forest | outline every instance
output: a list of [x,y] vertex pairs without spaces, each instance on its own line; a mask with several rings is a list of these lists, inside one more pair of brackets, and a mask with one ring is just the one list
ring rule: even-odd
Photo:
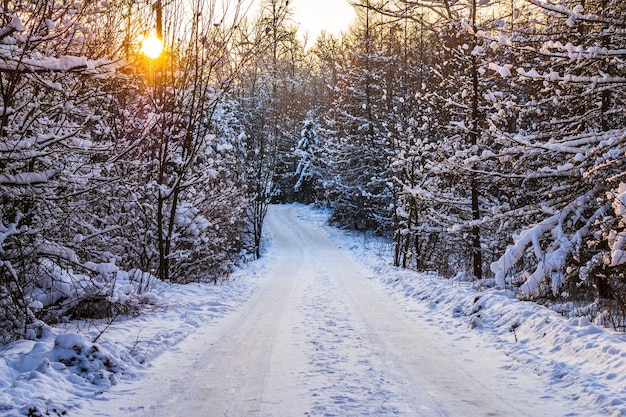
[[[222,282],[234,268],[262,255],[263,220],[270,204],[298,202],[328,208],[332,225],[390,239],[394,265],[514,291],[522,299],[544,303],[567,315],[587,316],[594,322],[622,331],[626,330],[626,3],[620,0],[353,0],[358,19],[341,37],[323,33],[316,39],[303,38],[292,18],[290,0],[263,0],[259,10],[243,0],[99,0],[3,0],[0,28],[0,343],[37,336],[43,325],[74,318],[102,318],[137,313],[145,301],[141,295],[154,279],[175,283]],[[143,41],[157,36],[165,50],[152,58],[140,51]]]

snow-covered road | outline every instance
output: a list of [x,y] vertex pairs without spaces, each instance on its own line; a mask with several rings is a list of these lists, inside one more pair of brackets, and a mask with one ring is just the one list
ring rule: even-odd
[[525,369],[476,334],[443,328],[426,319],[418,307],[392,299],[367,267],[354,260],[350,252],[328,236],[326,231],[298,218],[294,206],[280,206],[270,209],[265,227],[273,240],[273,262],[267,264],[258,290],[239,309],[205,326],[152,361],[149,369],[141,378],[118,384],[101,399],[92,401],[71,415],[114,416],[242,417],[247,416],[443,416],[598,416],[575,405],[575,391],[568,393],[567,387],[559,387]]

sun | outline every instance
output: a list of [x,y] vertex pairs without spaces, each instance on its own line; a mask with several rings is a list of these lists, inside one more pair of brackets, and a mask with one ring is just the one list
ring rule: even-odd
[[148,57],[152,59],[158,58],[161,54],[163,50],[163,41],[157,37],[154,32],[148,36],[144,38],[141,44],[141,51]]

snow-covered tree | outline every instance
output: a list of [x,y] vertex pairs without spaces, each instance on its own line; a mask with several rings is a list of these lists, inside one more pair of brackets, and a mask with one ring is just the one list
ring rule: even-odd
[[20,2],[4,1],[3,27],[0,31],[0,162],[0,197],[2,204],[0,218],[2,265],[0,269],[0,287],[3,315],[0,339],[6,340],[18,335],[25,335],[28,324],[33,321],[34,311],[42,309],[41,300],[32,300],[26,290],[37,285],[38,280],[45,280],[49,261],[57,263],[66,268],[75,267],[97,274],[99,257],[89,252],[83,257],[77,256],[75,226],[71,215],[80,209],[82,199],[106,179],[101,170],[103,166],[97,155],[111,149],[106,121],[108,100],[106,92],[111,79],[115,80],[116,59],[102,59],[117,46],[115,42],[104,43],[90,38],[97,30],[106,31],[108,24],[96,25],[95,21],[108,15],[108,10],[92,5],[73,2]]
[[391,140],[393,182],[390,186],[394,197],[394,263],[399,266],[448,272],[441,266],[446,252],[443,246],[442,233],[445,229],[435,214],[434,203],[429,189],[436,190],[437,176],[429,171],[429,161],[437,161],[437,108],[434,104],[434,91],[429,86],[437,84],[436,74],[429,70],[436,52],[430,38],[432,34],[426,30],[424,19],[418,15],[416,20],[406,15],[391,30],[388,42],[390,71],[386,77],[385,94],[385,133]]
[[[151,177],[146,189],[154,201],[154,236],[157,245],[158,263],[155,267],[156,274],[160,279],[182,281],[206,279],[203,275],[212,268],[222,269],[222,262],[215,259],[210,263],[197,261],[215,252],[225,238],[238,228],[246,208],[241,199],[243,188],[235,180],[238,176],[233,159],[238,155],[233,144],[240,132],[219,131],[218,116],[222,115],[222,106],[242,66],[253,56],[238,53],[240,46],[233,41],[243,18],[244,5],[239,3],[225,10],[218,8],[213,0],[192,3],[173,3],[164,9],[167,18],[164,30],[167,50],[163,56],[147,65],[152,72],[147,78],[152,94],[148,123],[152,127],[147,133],[150,144]],[[226,254],[233,250],[237,255],[240,243],[230,242],[223,248]],[[229,209],[214,207],[219,202]]]
[[293,190],[298,194],[297,200],[306,204],[316,200],[321,197],[320,192],[319,182],[323,177],[322,152],[320,140],[317,131],[315,122],[309,118],[304,124],[301,134],[301,138],[294,151],[297,162],[297,167],[295,173],[297,180]]
[[365,1],[359,10],[359,16],[351,31],[346,47],[348,52],[337,71],[337,82],[334,87],[333,104],[329,116],[332,121],[331,127],[335,134],[329,140],[329,165],[327,194],[332,210],[331,221],[341,226],[361,230],[374,230],[378,233],[384,233],[391,230],[392,217],[391,208],[392,196],[388,186],[391,178],[389,141],[383,130],[384,120],[379,120],[380,101],[384,94],[383,80],[388,59],[380,47],[383,35],[380,17],[369,9],[370,2]]
[[403,128],[411,135],[396,135],[399,139],[394,166],[401,169],[396,176],[400,202],[397,210],[396,261],[406,265],[409,257],[431,253],[444,235],[456,237],[438,250],[440,270],[461,269],[478,278],[484,277],[484,259],[497,243],[493,236],[488,213],[492,206],[500,204],[498,178],[492,173],[494,165],[490,155],[494,155],[493,143],[487,122],[495,111],[488,99],[499,88],[497,77],[486,70],[496,58],[485,35],[501,33],[507,28],[501,17],[502,7],[491,3],[470,0],[455,2],[425,2],[399,1],[393,8],[387,3],[376,9],[384,14],[412,20],[414,32],[404,30],[412,49],[405,46],[403,56],[413,62],[412,68],[406,65],[406,72],[414,97],[403,97],[404,102],[414,102],[416,107],[408,118],[413,123]]
[[[508,42],[513,48],[521,45],[510,68],[516,84],[515,100],[494,100],[497,106],[509,109],[508,113],[517,116],[503,125],[494,120],[493,129],[509,155],[511,175],[524,176],[534,198],[517,205],[518,218],[526,218],[527,226],[522,226],[511,245],[492,268],[500,285],[520,284],[525,296],[538,296],[611,299],[621,300],[623,292],[619,262],[614,261],[620,227],[619,190],[624,167],[620,154],[624,136],[624,54],[623,20],[625,11],[623,3],[610,1],[588,2],[583,6],[575,2],[565,2],[557,6],[546,1],[525,1],[526,11],[534,16],[534,25],[519,30]],[[502,67],[492,66],[495,71],[502,72]]]

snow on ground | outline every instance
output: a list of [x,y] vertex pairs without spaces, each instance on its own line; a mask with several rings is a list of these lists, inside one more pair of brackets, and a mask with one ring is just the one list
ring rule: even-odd
[[[142,315],[120,319],[109,325],[103,321],[77,321],[45,329],[43,337],[35,341],[23,340],[0,347],[0,416],[43,416],[72,415],[73,410],[81,407],[85,398],[96,398],[106,392],[119,381],[140,378],[142,373],[153,359],[170,349],[208,323],[218,320],[242,305],[258,287],[258,273],[273,259],[269,256],[261,261],[254,262],[245,269],[235,272],[230,281],[221,285],[205,284],[174,285],[160,284],[145,296],[153,301],[153,305],[146,305]],[[91,343],[96,337],[99,342]]]
[[[477,365],[486,360],[474,346],[494,346],[513,360],[507,366],[513,375],[532,371],[550,388],[545,401],[562,391],[571,397],[572,415],[626,416],[626,336],[594,325],[584,318],[569,319],[534,303],[518,301],[511,292],[502,290],[478,291],[472,284],[394,268],[390,264],[390,247],[386,242],[324,226],[326,213],[303,206],[294,206],[299,218],[322,228],[340,248],[347,250],[370,278],[367,283],[384,293],[409,316],[417,317],[427,325],[451,335],[454,344],[465,343],[458,353]],[[47,329],[42,338],[32,341],[21,341],[0,347],[0,416],[79,415],[120,385],[132,382],[140,384],[163,353],[183,348],[188,340],[207,337],[220,323],[230,325],[235,311],[241,311],[269,282],[268,273],[278,261],[269,242],[266,257],[233,274],[231,281],[221,285],[158,285],[153,291],[154,304],[146,307],[146,313],[109,324],[102,322],[75,322]],[[295,375],[298,381],[280,379],[289,371],[274,367],[265,379],[290,394],[295,382],[316,388],[315,394],[303,408],[310,406],[311,415],[361,415],[357,412],[345,414],[346,410],[368,410],[379,400],[378,415],[411,415],[397,399],[398,392],[407,389],[401,384],[390,384],[390,378],[400,370],[380,371],[386,357],[383,353],[371,354],[359,335],[372,337],[374,328],[360,328],[347,305],[330,303],[337,298],[329,278],[330,265],[312,273],[297,291],[302,298],[303,305],[285,307],[297,312],[297,317],[282,320],[274,344],[295,347],[314,347],[306,352],[286,349],[292,364],[307,357],[312,372]],[[519,392],[500,392],[500,396],[527,400],[527,395]],[[250,335],[254,336],[255,327],[270,320],[269,315],[251,323]],[[302,329],[303,322],[320,323],[324,326]],[[298,333],[292,341],[287,337],[295,328]],[[267,356],[274,355],[275,347],[268,346]],[[345,381],[360,381],[358,386],[347,385]],[[502,391],[518,386],[511,381]],[[316,279],[327,283],[321,286],[313,285]],[[331,398],[333,403],[323,402],[320,396]],[[592,411],[576,413],[581,407]],[[258,312],[266,311],[260,302]]]
[[[383,240],[329,228],[334,239],[344,239],[356,258],[371,268],[390,296],[402,303],[408,298],[415,302],[407,304],[407,308],[414,308],[430,322],[451,332],[469,328],[516,360],[518,368],[529,368],[552,383],[571,387],[580,392],[579,402],[592,409],[598,409],[599,415],[626,416],[626,334],[620,333],[591,324],[587,317],[567,318],[543,306],[518,300],[512,291],[494,289],[478,290],[470,283],[451,279],[444,279],[434,274],[421,274],[395,268],[390,265],[391,247]],[[327,216],[322,210],[313,213],[305,212],[301,214],[322,227],[325,223]]]

